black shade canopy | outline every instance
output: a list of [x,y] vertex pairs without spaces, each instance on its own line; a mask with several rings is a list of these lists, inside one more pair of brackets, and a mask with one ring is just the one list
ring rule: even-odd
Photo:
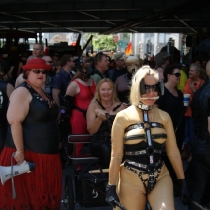
[[105,34],[124,32],[151,33],[155,32],[160,33],[180,33],[191,34],[208,31],[210,26],[210,0],[204,0],[195,1],[189,0],[176,0],[172,1],[166,0],[149,0],[145,1],[139,0],[0,0],[0,32],[5,30],[14,29],[32,32],[97,32]]

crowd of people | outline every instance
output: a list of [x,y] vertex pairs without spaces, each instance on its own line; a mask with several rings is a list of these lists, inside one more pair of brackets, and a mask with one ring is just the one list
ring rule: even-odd
[[[36,43],[31,56],[23,54],[19,63],[16,78],[6,77],[4,64],[0,69],[0,111],[1,115],[0,124],[0,166],[11,166],[11,156],[15,156],[12,163],[20,165],[24,160],[35,163],[36,169],[29,174],[23,174],[15,179],[15,183],[18,199],[12,200],[11,182],[7,182],[4,186],[0,186],[0,197],[4,198],[0,203],[0,209],[19,209],[21,205],[28,209],[34,208],[59,209],[61,198],[61,172],[66,162],[66,147],[68,134],[92,134],[91,149],[92,156],[98,157],[103,168],[109,168],[109,180],[106,190],[106,201],[113,206],[118,202],[130,209],[135,210],[144,209],[147,199],[153,209],[174,209],[173,186],[179,186],[181,198],[185,203],[184,194],[201,205],[210,202],[206,196],[209,184],[210,158],[209,152],[210,144],[209,136],[210,132],[209,88],[210,62],[202,67],[197,61],[192,63],[187,71],[166,52],[161,52],[154,56],[154,62],[143,60],[137,55],[126,55],[122,52],[118,52],[111,58],[105,54],[100,52],[93,57],[86,55],[80,57],[76,60],[72,55],[55,53],[51,55],[45,55],[41,44]],[[188,190],[181,159],[187,159],[191,170],[197,172],[190,175],[192,183]],[[183,102],[185,94],[190,94],[190,103],[185,107]],[[83,153],[83,145],[78,143],[75,156]],[[190,204],[188,209],[195,210],[194,206]],[[13,70],[12,65],[6,71]],[[67,152],[73,153],[73,149]],[[83,169],[79,165],[78,170]]]

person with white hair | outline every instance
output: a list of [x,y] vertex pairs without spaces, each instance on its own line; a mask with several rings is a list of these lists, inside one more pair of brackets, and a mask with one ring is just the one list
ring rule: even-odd
[[[173,127],[170,116],[165,112],[159,109],[153,105],[160,94],[162,94],[159,86],[159,82],[158,72],[152,69],[148,66],[144,66],[133,76],[130,96],[131,106],[117,113],[116,117],[113,123],[111,136],[112,146],[111,159],[109,169],[109,178],[106,190],[106,200],[110,205],[115,206],[121,203],[125,208],[135,210],[144,210],[148,199],[153,210],[167,209],[168,210],[174,210],[173,184],[167,168],[161,159],[162,147],[164,143],[170,161],[173,167],[180,184],[181,200],[184,194],[188,195],[182,163],[179,151],[177,147]],[[124,163],[121,162],[124,155]]]

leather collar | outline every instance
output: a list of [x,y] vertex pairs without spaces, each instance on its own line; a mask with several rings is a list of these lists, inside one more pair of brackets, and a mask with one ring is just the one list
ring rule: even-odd
[[147,105],[142,103],[141,101],[137,107],[142,110],[148,111],[152,109],[152,106]]

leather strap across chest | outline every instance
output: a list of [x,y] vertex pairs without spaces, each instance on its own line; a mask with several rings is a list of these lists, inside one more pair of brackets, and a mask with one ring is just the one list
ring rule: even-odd
[[142,122],[128,126],[125,130],[125,132],[127,132],[133,129],[145,129],[146,127],[149,128],[163,128],[163,125],[159,123],[155,122],[145,122],[147,123],[143,122]]

